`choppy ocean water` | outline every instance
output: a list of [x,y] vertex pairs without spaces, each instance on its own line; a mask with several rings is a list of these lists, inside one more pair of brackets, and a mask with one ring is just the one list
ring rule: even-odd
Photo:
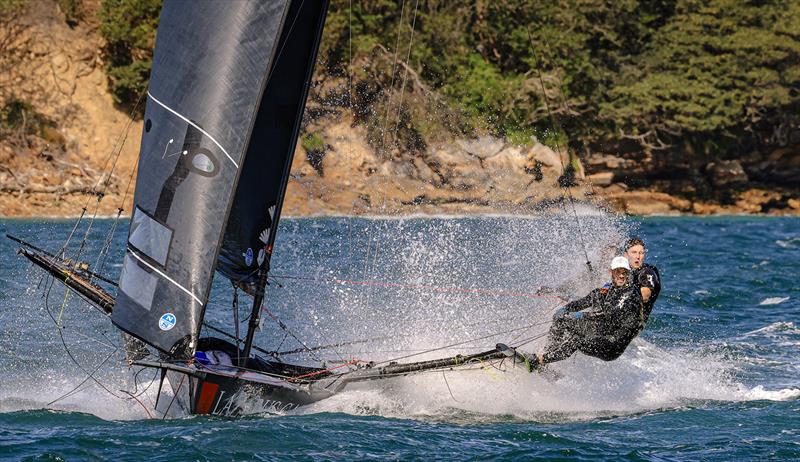
[[[0,460],[216,460],[469,459],[706,460],[800,460],[800,219],[748,217],[622,219],[585,212],[577,222],[571,216],[377,219],[333,218],[283,220],[276,248],[268,305],[308,346],[374,337],[379,340],[291,358],[299,362],[394,358],[443,345],[484,337],[428,356],[490,347],[500,340],[512,343],[537,336],[541,329],[517,329],[547,319],[555,304],[534,294],[542,285],[580,296],[604,278],[605,271],[585,269],[586,256],[600,269],[615,244],[632,231],[648,241],[648,260],[660,268],[665,286],[647,328],[620,359],[608,364],[579,355],[556,366],[561,378],[492,371],[429,374],[359,386],[336,397],[290,413],[233,419],[194,417],[163,419],[152,417],[153,372],[134,373],[121,365],[118,333],[103,315],[41,280],[40,273],[15,254],[13,242],[0,240]],[[49,250],[58,249],[75,222],[2,220],[0,232],[22,236]],[[230,285],[218,278],[206,319],[230,330]],[[293,349],[299,345],[267,319],[256,341],[268,349]],[[81,257],[94,265],[113,221],[94,222]],[[116,233],[103,272],[117,278],[126,231]],[[69,251],[74,255],[86,227],[79,227]],[[538,339],[522,348],[533,352],[542,345]],[[59,335],[51,316],[64,326]]]

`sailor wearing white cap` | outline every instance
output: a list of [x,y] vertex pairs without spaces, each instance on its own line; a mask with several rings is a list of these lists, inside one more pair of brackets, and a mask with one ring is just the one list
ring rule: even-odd
[[605,361],[615,360],[624,352],[628,345],[638,334],[643,326],[642,317],[643,302],[638,288],[631,280],[631,268],[627,258],[619,256],[613,258],[610,265],[611,282],[590,292],[587,296],[569,303],[562,308],[555,314],[553,323],[548,334],[548,341],[542,353],[528,359],[533,368],[549,363],[566,359],[578,351]]

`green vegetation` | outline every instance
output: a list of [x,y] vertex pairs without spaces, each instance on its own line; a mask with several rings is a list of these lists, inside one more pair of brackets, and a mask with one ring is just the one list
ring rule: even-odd
[[[102,22],[100,30],[106,42],[103,52],[107,65],[106,69],[112,94],[115,102],[129,109],[133,108],[146,90],[149,77],[158,18],[161,7],[161,0],[103,0],[100,16]],[[143,106],[136,109],[139,114],[143,113]]]
[[633,65],[624,67],[609,94],[609,98],[601,104],[599,114],[629,132],[650,133],[674,143],[683,142],[698,152],[707,153],[727,152],[736,153],[738,149],[748,147],[744,142],[757,145],[761,137],[770,135],[790,115],[798,117],[800,105],[800,5],[796,2],[716,1],[679,1],[674,16],[665,24]]
[[62,135],[58,132],[56,124],[51,120],[42,114],[35,111],[31,104],[25,101],[11,97],[0,109],[0,138],[14,138],[23,139],[29,136],[35,136],[41,138],[47,142],[63,148],[65,141]]
[[324,150],[325,144],[323,139],[318,134],[311,132],[302,137],[301,142],[301,147],[308,152],[320,152]]
[[303,148],[306,152],[306,158],[312,167],[316,169],[319,174],[323,175],[322,161],[324,157],[326,146],[323,138],[319,134],[312,132],[303,135],[300,141]]
[[84,17],[84,12],[82,2],[82,0],[58,0],[59,7],[65,16],[65,20],[70,27],[76,26]]
[[[357,123],[366,124],[371,142],[384,153],[422,150],[432,139],[487,131],[524,145],[535,137],[546,144],[564,146],[569,139],[572,151],[615,149],[624,140],[655,151],[681,150],[690,153],[734,156],[761,146],[785,142],[788,130],[800,121],[800,3],[790,0],[593,0],[426,1],[374,0],[367,2],[332,1],[316,75],[338,83],[333,90],[315,97],[324,104],[352,108]],[[131,105],[145,88],[160,0],[103,0],[102,18],[112,89],[119,103]]]

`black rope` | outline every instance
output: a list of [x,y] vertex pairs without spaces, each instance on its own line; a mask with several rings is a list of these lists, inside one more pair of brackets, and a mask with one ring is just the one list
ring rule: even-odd
[[79,388],[91,379],[93,379],[95,373],[117,352],[114,350],[100,363],[91,371],[87,377],[76,386],[68,392],[51,401],[46,404],[47,407],[70,396],[78,392]]
[[[544,83],[541,71],[542,64],[537,55],[535,49],[532,36],[528,27],[526,29],[532,54],[537,64],[536,69],[542,92],[543,99],[552,127],[558,131],[554,140],[562,168],[562,174],[566,176],[566,168],[560,153],[561,151],[558,141],[558,135],[564,131],[563,127],[554,116],[551,110]],[[588,251],[581,232],[581,226],[576,209],[570,186],[568,182],[560,182],[560,185],[564,191],[564,195],[568,198],[578,228],[576,233],[578,236],[585,258],[585,263],[591,273],[595,273],[588,255]],[[567,151],[569,154],[569,149],[567,146]]]
[[390,363],[420,355],[442,350],[465,344],[487,339],[501,335],[519,331],[522,330],[526,330],[536,326],[552,323],[552,320],[544,321],[499,332],[488,334],[487,335],[458,342],[443,346],[425,350],[420,352],[402,356],[378,362],[372,365],[375,366]]
[[[104,390],[116,398],[120,399],[124,399],[110,390],[89,372],[76,359],[67,345],[64,336],[64,331],[65,327],[59,323],[55,316],[54,317],[49,307],[49,300],[50,292],[53,286],[54,278],[51,277],[49,286],[47,287],[44,301],[45,309],[55,325],[61,341],[63,348],[67,355],[74,364],[94,382]],[[112,351],[112,354],[119,350],[115,347],[114,351]]]
[[[120,155],[125,142],[127,138],[135,113],[138,109],[143,97],[146,92],[141,92],[136,102],[129,115],[129,120],[118,141],[114,146],[109,154],[105,159],[101,171],[104,171],[110,160],[116,155],[112,168],[112,172]],[[60,258],[64,258],[65,253],[70,242],[74,234],[84,217],[92,198],[88,197],[80,215],[76,221],[74,226],[60,250],[57,254]],[[103,192],[98,192],[97,190],[102,181],[94,185],[91,192],[93,195],[97,195],[98,199],[98,206],[112,175],[110,172],[106,180]],[[116,148],[119,144],[119,149]],[[133,170],[131,176],[133,175]]]
[[82,209],[81,213],[75,223],[70,233],[61,248],[56,254],[58,257],[63,259],[68,246],[73,236],[85,214],[87,210],[88,202]]

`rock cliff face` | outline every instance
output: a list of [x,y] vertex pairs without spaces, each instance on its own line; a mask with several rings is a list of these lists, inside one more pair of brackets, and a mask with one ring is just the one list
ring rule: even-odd
[[[87,204],[92,214],[97,201],[94,192],[102,192],[107,195],[98,208],[98,214],[112,214],[121,205],[127,183],[136,162],[141,131],[141,122],[131,120],[128,115],[116,109],[109,94],[99,54],[100,38],[93,25],[82,24],[73,29],[67,26],[55,2],[32,0],[26,13],[10,31],[13,35],[0,52],[0,66],[6,73],[0,84],[0,105],[5,115],[0,136],[0,216],[52,216],[75,215]],[[116,163],[112,166],[113,154],[121,150]],[[11,116],[23,123],[11,123]],[[130,197],[124,207],[129,209]]]
[[738,159],[715,159],[690,153],[669,153],[660,158],[648,153],[630,153],[619,155],[596,152],[585,159],[588,180],[598,187],[596,191],[620,210],[633,214],[747,214],[798,215],[800,211],[797,206],[800,191],[800,131],[795,138],[787,140],[787,145],[766,154],[753,152]]
[[[555,186],[562,172],[560,156],[546,146],[537,143],[531,148],[521,148],[505,144],[502,140],[486,137],[430,146],[424,153],[381,160],[367,143],[363,128],[339,123],[326,126],[324,133],[327,150],[322,160],[322,169],[315,169],[307,162],[305,154],[300,148],[295,155],[285,208],[289,214],[317,214],[321,213],[360,214],[509,212],[548,206],[562,198],[563,191]],[[570,191],[576,194],[582,189],[578,188]]]
[[[743,213],[800,214],[800,139],[787,139],[786,146],[765,157],[754,154],[735,159],[717,160],[688,155],[665,159],[646,153],[593,153],[575,161],[537,142],[525,147],[511,145],[500,139],[484,136],[433,143],[418,151],[381,155],[369,144],[365,127],[351,124],[348,114],[330,110],[329,115],[309,122],[325,146],[308,154],[300,145],[295,155],[284,213],[291,215],[326,214],[467,213],[527,212],[559,205],[568,194],[578,201],[593,202],[631,214],[680,214]],[[85,206],[90,214],[112,215],[122,208],[128,213],[132,197],[127,187],[135,168],[143,125],[115,107],[107,88],[96,25],[84,22],[70,29],[54,1],[34,0],[14,29],[5,32],[8,39],[0,56],[0,107],[3,117],[0,129],[0,216],[53,216],[78,215]],[[564,166],[571,166],[577,184],[565,190]]]

